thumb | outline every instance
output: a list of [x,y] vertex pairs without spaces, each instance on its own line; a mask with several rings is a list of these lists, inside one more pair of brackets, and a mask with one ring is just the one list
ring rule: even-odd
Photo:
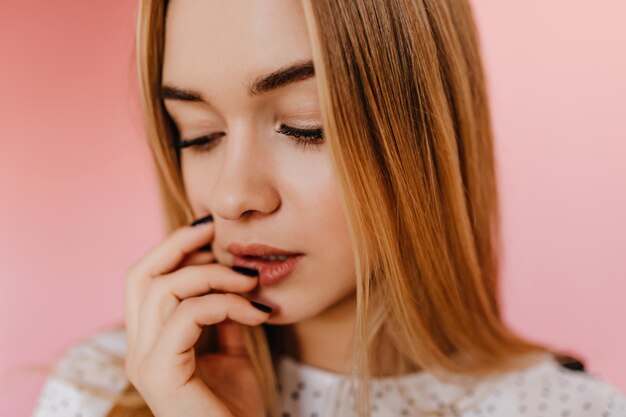
[[227,319],[221,322],[216,325],[217,329],[217,335],[221,353],[232,356],[248,356],[248,354],[244,344],[243,335],[242,335],[240,326],[237,322]]

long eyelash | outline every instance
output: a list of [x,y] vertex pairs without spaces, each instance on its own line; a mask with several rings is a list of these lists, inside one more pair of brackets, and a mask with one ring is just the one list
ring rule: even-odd
[[214,134],[207,135],[192,139],[186,140],[181,139],[176,143],[173,146],[179,150],[183,148],[190,147],[194,147],[199,150],[207,150],[212,147],[219,138],[225,134],[221,132],[213,133]]
[[[294,137],[295,145],[301,146],[305,149],[310,146],[320,146],[324,141],[323,131],[321,128],[315,129],[302,129],[289,126],[284,124],[275,132]],[[180,149],[188,147],[194,147],[194,150],[201,151],[206,151],[213,147],[219,138],[225,134],[223,132],[219,132],[187,140],[180,139],[177,143],[173,143],[173,147],[180,150]]]
[[[309,146],[318,146],[322,144],[324,140],[323,131],[321,128],[315,129],[301,129],[282,124],[277,132],[294,137],[295,143],[296,145],[301,146],[305,149]],[[301,139],[301,137],[305,137],[307,139]]]

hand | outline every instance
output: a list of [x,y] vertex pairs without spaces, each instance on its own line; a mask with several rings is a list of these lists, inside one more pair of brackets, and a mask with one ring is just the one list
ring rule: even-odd
[[[268,319],[270,314],[253,306],[250,301],[238,294],[250,291],[258,285],[258,278],[244,275],[216,262],[213,253],[196,251],[199,247],[213,240],[214,227],[212,223],[181,227],[152,249],[129,269],[126,276],[125,320],[128,337],[128,352],[125,363],[128,378],[142,396],[156,417],[182,416],[251,417],[264,415],[262,396],[249,359],[246,355],[238,323],[250,326],[260,325]],[[221,352],[197,357],[195,346],[205,325],[216,325]]]

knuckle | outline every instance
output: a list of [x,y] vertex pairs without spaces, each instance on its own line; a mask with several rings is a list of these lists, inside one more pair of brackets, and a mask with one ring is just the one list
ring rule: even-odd
[[226,316],[228,313],[232,304],[232,301],[235,295],[231,293],[216,293],[210,295],[211,299],[211,303],[215,306],[216,310],[220,312],[220,316]]
[[213,281],[209,276],[209,279],[208,277],[204,283],[203,282],[204,286],[202,288],[202,292],[204,293],[208,293],[213,290],[213,285],[212,281]]
[[175,250],[177,257],[182,258],[186,256],[186,254],[185,252],[182,248],[177,246],[175,249]]
[[125,280],[127,283],[134,280],[134,279],[138,274],[137,275],[138,267],[138,263],[135,262],[126,269],[125,276]]
[[180,312],[180,314],[187,314],[194,310],[196,305],[198,302],[198,298],[196,297],[191,297],[183,300],[179,305],[178,309]]
[[167,279],[163,276],[159,276],[152,279],[147,289],[146,296],[161,298],[169,292],[169,284]]
[[134,285],[139,281],[141,281],[146,274],[146,269],[145,260],[141,259],[141,260],[137,261],[128,267],[127,268],[125,274],[125,285],[130,286]]
[[241,297],[236,294],[232,293],[226,293],[222,294],[223,295],[224,301],[227,306],[230,306],[238,303]]
[[215,282],[214,279],[214,274],[210,273],[205,267],[209,265],[199,264],[201,265],[189,265],[184,267],[180,269],[176,272],[181,278],[184,277],[191,282],[192,280],[197,283],[193,285],[198,285],[200,292],[201,290],[203,294],[207,293],[214,288],[212,288]]

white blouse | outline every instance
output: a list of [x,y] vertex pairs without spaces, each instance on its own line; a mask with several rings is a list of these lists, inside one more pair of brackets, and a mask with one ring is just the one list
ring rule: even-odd
[[[522,371],[503,374],[497,377],[478,380],[472,377],[463,377],[453,381],[441,381],[426,371],[397,377],[373,378],[371,388],[372,417],[411,416],[431,415],[457,417],[523,417],[626,417],[626,395],[593,373],[574,371],[563,367],[550,355],[546,355],[541,362]],[[299,417],[356,416],[350,394],[351,380],[348,376],[334,373],[300,363],[284,355],[278,363],[278,388],[281,400],[282,417]],[[57,364],[56,369],[65,375],[116,392],[122,392],[128,385],[123,365],[113,365],[108,359],[111,353],[123,357],[126,351],[126,334],[123,330],[97,332],[86,341],[73,345]],[[113,401],[98,397],[53,374],[45,382],[31,417],[104,417],[113,408]],[[472,381],[479,382],[472,390],[465,387]]]

